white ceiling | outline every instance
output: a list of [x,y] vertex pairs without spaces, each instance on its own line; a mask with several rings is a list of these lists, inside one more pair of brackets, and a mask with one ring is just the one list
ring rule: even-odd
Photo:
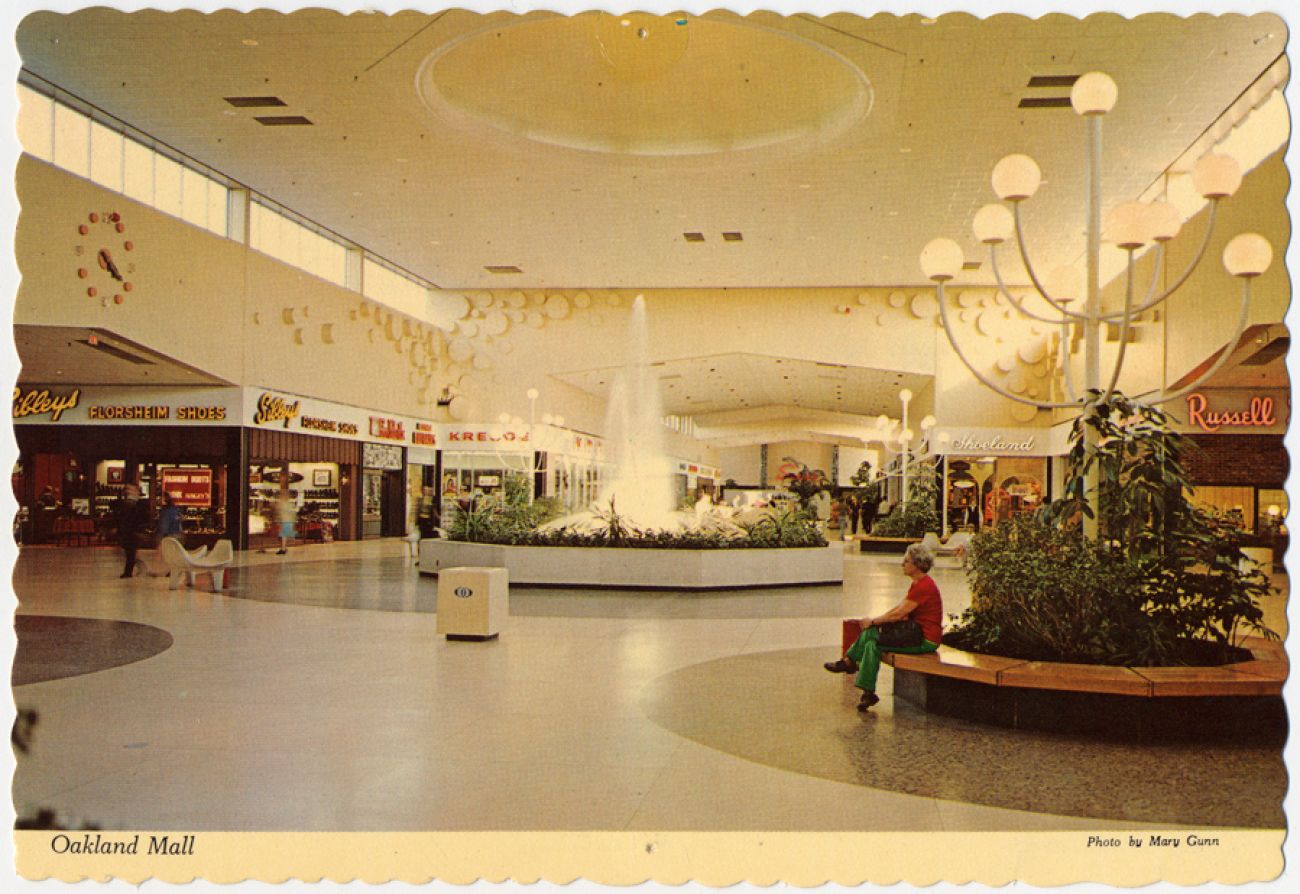
[[[1038,159],[1047,182],[1025,212],[1045,270],[1078,254],[1081,126],[1070,108],[1020,109],[1021,98],[1066,97],[1069,87],[1028,88],[1029,78],[1107,70],[1120,85],[1120,102],[1107,119],[1104,195],[1112,202],[1137,197],[1226,110],[1283,51],[1287,29],[1277,16],[1024,17],[799,15],[708,13],[702,17],[578,15],[448,12],[346,15],[319,9],[294,12],[121,12],[97,7],[66,15],[38,12],[23,19],[16,38],[24,69],[445,288],[895,285],[921,282],[917,253],[936,234],[962,239],[974,255],[968,224],[975,210],[993,198],[987,174],[1002,155],[1023,150]],[[277,96],[286,104],[277,109],[232,108],[229,96]],[[253,120],[266,113],[307,116],[312,127],[264,127]],[[517,265],[522,275],[490,275],[487,265]],[[722,232],[742,232],[743,241],[723,241]]]
[[[1136,198],[1205,135],[1283,53],[1287,27],[1277,16],[1024,17],[799,15],[620,16],[449,12],[343,15],[327,10],[196,13],[90,9],[68,15],[34,12],[17,29],[23,69],[445,289],[892,286],[922,283],[916,256],[935,235],[957,238],[976,257],[969,219],[993,197],[987,175],[1008,152],[1029,152],[1044,170],[1044,187],[1024,208],[1036,262],[1045,271],[1074,259],[1081,250],[1082,127],[1070,108],[1019,108],[1021,100],[1067,97],[1068,87],[1028,87],[1030,78],[1107,71],[1119,83],[1120,102],[1107,117],[1103,190],[1107,204]],[[833,367],[778,357],[733,353],[671,361],[660,368],[666,412],[688,415],[717,443],[755,443],[792,435],[849,444],[878,413],[897,417],[899,386],[921,393],[929,379],[860,367]],[[604,395],[610,370],[591,369],[558,376],[589,393]],[[225,96],[278,96],[280,109],[235,108]],[[306,116],[312,126],[266,128],[254,120],[264,114]],[[85,381],[117,382],[124,372],[98,368]],[[983,268],[963,275],[966,284],[988,284]],[[489,265],[517,265],[520,274],[489,274]],[[1025,273],[1013,265],[1003,273],[1021,282]]]

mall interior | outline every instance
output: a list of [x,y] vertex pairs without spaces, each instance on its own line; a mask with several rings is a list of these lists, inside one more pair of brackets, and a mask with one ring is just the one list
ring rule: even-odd
[[[977,535],[1062,497],[1078,394],[1094,376],[1131,396],[1168,392],[1173,425],[1199,447],[1187,466],[1196,501],[1233,519],[1272,580],[1266,623],[1286,635],[1289,223],[1287,22],[1275,14],[1175,16],[800,15],[414,12],[122,12],[103,8],[27,14],[18,24],[14,346],[15,706],[39,717],[13,779],[14,812],[111,829],[362,831],[542,830],[1029,831],[1176,828],[1283,829],[1286,768],[1277,742],[1139,743],[939,717],[893,694],[885,667],[879,706],[863,717],[852,684],[821,669],[840,649],[841,618],[879,615],[906,592],[898,554],[865,549],[868,524],[848,521],[841,499],[864,467],[883,475],[880,512],[900,511],[921,458],[934,470],[938,536]],[[438,579],[414,550],[432,506],[443,526],[516,480],[564,514],[592,506],[618,472],[618,407],[651,408],[675,505],[787,506],[793,481],[813,473],[826,494],[818,523],[842,572],[837,580],[711,588],[515,585],[500,636],[481,642],[450,641],[437,630]],[[229,541],[234,553],[222,589],[122,572],[119,519],[136,489],[152,520],[168,495],[188,551]],[[1171,233],[1125,248],[1112,208],[1158,200],[1177,217]],[[1092,269],[1104,318],[1097,326],[1050,320],[1033,280],[1082,309]],[[1076,114],[1071,91],[1094,71],[1111,78],[1118,94],[1106,114]],[[943,560],[932,571],[950,615],[972,602],[963,562]],[[1016,153],[1033,157],[1042,183],[1018,194],[990,172]],[[1241,274],[1229,247],[1244,232],[1267,240],[1273,263]],[[1207,195],[1198,161],[1228,154],[1241,183]],[[617,375],[640,352],[651,395],[629,397]],[[1001,194],[1024,238],[987,236]],[[1085,239],[1090,194],[1106,222],[1100,246]],[[935,274],[934,239],[960,250],[949,273]],[[283,554],[278,506],[287,500],[297,521]]]

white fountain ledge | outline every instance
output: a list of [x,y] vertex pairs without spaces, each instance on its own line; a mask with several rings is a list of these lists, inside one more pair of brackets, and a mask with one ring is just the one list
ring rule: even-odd
[[510,546],[424,538],[419,545],[419,569],[421,574],[436,575],[443,567],[506,567],[510,584],[549,587],[697,590],[843,584],[843,544],[834,542],[825,547],[797,548],[744,548],[697,550],[643,548]]

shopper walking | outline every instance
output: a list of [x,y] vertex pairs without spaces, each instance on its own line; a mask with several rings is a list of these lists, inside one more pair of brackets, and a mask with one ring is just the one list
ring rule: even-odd
[[146,566],[150,576],[163,576],[170,575],[162,558],[161,543],[166,537],[179,537],[182,531],[180,510],[167,492],[162,491],[159,510],[154,527],[154,543],[155,555]]
[[117,513],[119,543],[123,550],[125,563],[121,578],[130,578],[135,574],[140,533],[145,521],[146,506],[141,500],[141,493],[138,483],[133,482],[125,485],[122,499],[119,502]]
[[296,537],[297,507],[289,492],[281,491],[276,506],[276,520],[279,526],[279,532],[281,547],[277,552],[277,556],[286,554],[289,541]]

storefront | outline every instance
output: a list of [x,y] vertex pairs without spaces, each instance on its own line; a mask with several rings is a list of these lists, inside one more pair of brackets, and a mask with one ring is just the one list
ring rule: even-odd
[[436,425],[431,422],[418,422],[410,432],[406,452],[406,531],[417,530],[422,505],[427,498],[429,508],[435,508],[439,468],[439,457]]
[[1288,504],[1285,485],[1289,464],[1284,438],[1289,422],[1289,394],[1284,388],[1202,388],[1168,407],[1177,421],[1175,427],[1197,445],[1184,458],[1184,465],[1193,487],[1192,501],[1247,532],[1252,546],[1271,548],[1279,561],[1286,547]]
[[244,420],[248,430],[246,503],[244,509],[250,546],[264,546],[276,539],[275,510],[282,493],[297,509],[299,539],[308,541],[349,540],[406,534],[412,485],[408,480],[408,442],[420,445],[421,476],[433,477],[422,469],[437,466],[436,437],[433,422],[371,411],[266,389],[245,389]]
[[943,479],[941,515],[945,533],[956,530],[976,531],[1002,523],[1020,514],[1033,512],[1052,496],[1052,478],[1054,462],[1058,465],[1066,451],[1064,443],[1057,443],[1056,432],[1045,429],[938,428],[935,441],[943,452],[941,470]]
[[697,501],[706,495],[713,499],[720,496],[721,473],[719,469],[684,460],[675,460],[675,479],[678,501],[688,500],[692,502]]
[[449,522],[457,505],[466,503],[477,495],[492,494],[511,477],[530,479],[533,498],[556,498],[565,513],[582,510],[596,500],[603,479],[602,468],[603,443],[587,434],[547,424],[531,425],[497,423],[480,425],[440,425],[438,437],[441,448],[438,496],[444,524]]
[[24,544],[92,545],[115,542],[116,516],[127,484],[137,484],[155,519],[164,490],[181,509],[183,539],[189,548],[236,536],[241,488],[235,485],[241,468],[240,391],[235,388],[115,388],[95,387],[77,388],[18,387],[14,393],[13,418],[19,456],[11,478],[19,508],[14,534]]

